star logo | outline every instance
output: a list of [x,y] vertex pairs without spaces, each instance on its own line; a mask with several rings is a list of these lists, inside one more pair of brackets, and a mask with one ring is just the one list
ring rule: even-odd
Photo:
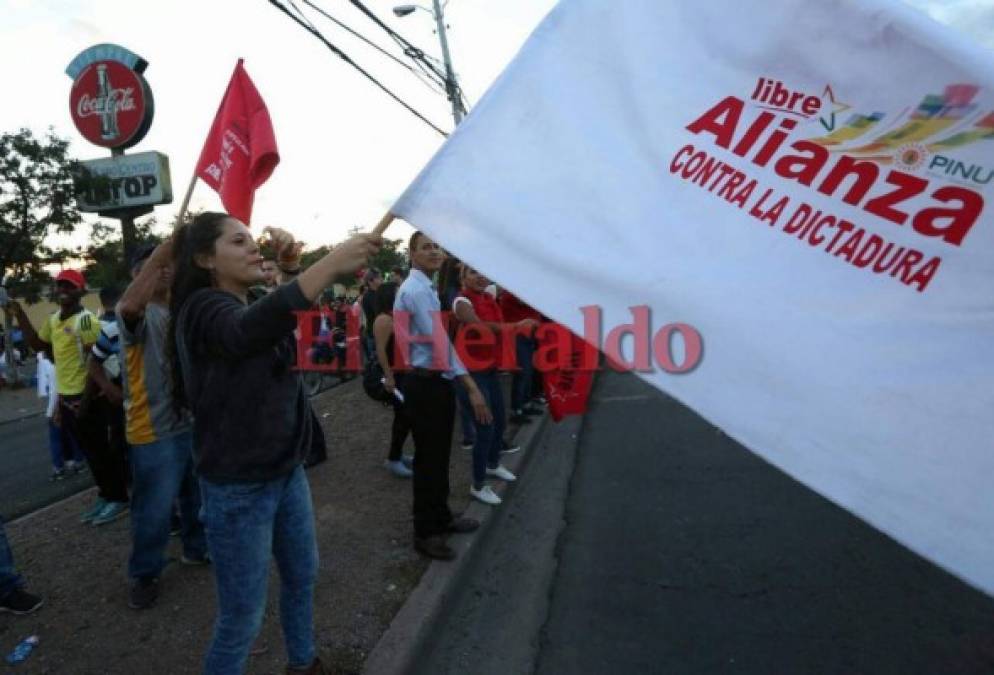
[[837,101],[833,90],[830,85],[826,85],[821,98],[823,102],[822,108],[832,108],[827,115],[823,115],[819,120],[824,128],[830,132],[834,131],[836,127],[836,115],[844,112],[850,109],[850,105]]

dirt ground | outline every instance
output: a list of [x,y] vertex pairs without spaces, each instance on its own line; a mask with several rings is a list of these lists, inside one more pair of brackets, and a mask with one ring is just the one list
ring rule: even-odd
[[[149,611],[128,609],[126,565],[130,549],[129,518],[100,528],[78,524],[78,517],[93,497],[92,490],[6,527],[17,565],[26,578],[29,590],[45,596],[45,607],[27,618],[0,614],[0,652],[6,654],[25,636],[39,635],[40,644],[26,662],[13,668],[0,661],[0,672],[69,675],[165,675],[198,673],[216,614],[212,569],[187,567],[174,562],[163,573],[159,603]],[[367,656],[428,565],[412,548],[410,481],[394,477],[384,469],[392,412],[367,398],[356,380],[315,397],[314,406],[324,427],[329,446],[329,460],[308,472],[312,489],[321,563],[315,595],[315,624],[319,651],[333,673],[359,673]],[[284,672],[285,656],[278,620],[278,579],[273,572],[264,628],[255,647],[265,653],[251,657],[249,674],[270,675]],[[469,502],[470,456],[458,448],[458,422],[451,466],[453,511],[461,512]],[[170,542],[169,555],[178,561],[180,550],[178,539]],[[413,452],[409,438],[406,452]]]

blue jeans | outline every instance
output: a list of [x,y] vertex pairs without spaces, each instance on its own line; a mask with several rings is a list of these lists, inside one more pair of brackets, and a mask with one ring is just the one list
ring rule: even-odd
[[533,359],[536,348],[535,339],[517,335],[516,340],[516,361],[519,369],[513,373],[511,391],[511,409],[516,412],[525,406],[531,398],[532,379],[534,367]]
[[468,393],[462,383],[458,381],[454,383],[463,444],[471,444],[475,443],[475,417],[469,399]]
[[53,423],[52,418],[48,418],[49,443],[50,457],[54,469],[59,470],[64,469],[64,449],[67,445],[71,451],[70,458],[77,462],[82,462],[84,458],[82,451],[76,439],[64,426],[58,427]]
[[493,422],[486,426],[474,420],[475,430],[475,440],[473,448],[473,480],[475,489],[480,489],[486,480],[486,468],[496,469],[499,463],[505,428],[505,408],[499,379],[496,371],[470,373],[473,379],[484,397],[493,417]]
[[313,590],[318,570],[318,556],[310,489],[302,467],[297,467],[290,475],[263,482],[219,484],[201,478],[208,549],[212,558],[216,581],[218,610],[213,637],[205,661],[204,675],[242,675],[251,647],[263,623],[271,558],[275,558],[281,581],[280,614],[289,666],[303,669],[311,664],[316,654],[313,627]]
[[179,498],[182,529],[183,554],[190,559],[201,559],[207,552],[203,526],[199,519],[201,501],[199,487],[193,473],[192,432],[185,431],[151,443],[131,445],[129,456],[132,475],[131,521],[133,547],[129,563],[129,575],[133,578],[154,578],[159,576],[165,564],[165,552],[168,544],[174,502]]
[[2,522],[0,522],[0,599],[4,599],[13,591],[23,586],[23,581],[20,575],[15,572],[13,557]]

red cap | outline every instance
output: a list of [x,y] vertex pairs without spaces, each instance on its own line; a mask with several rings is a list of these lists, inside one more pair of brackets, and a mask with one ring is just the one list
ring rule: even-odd
[[81,290],[85,289],[86,285],[85,277],[80,271],[72,269],[64,269],[56,276],[56,282],[63,281],[73,284],[77,289]]

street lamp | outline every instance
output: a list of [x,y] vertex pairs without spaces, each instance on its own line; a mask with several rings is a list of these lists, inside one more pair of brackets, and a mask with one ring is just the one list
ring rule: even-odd
[[456,126],[461,122],[463,113],[459,93],[459,89],[452,63],[447,40],[443,9],[440,0],[433,0],[433,10],[417,5],[398,5],[393,8],[393,13],[398,17],[408,16],[418,9],[431,13],[436,22],[446,74],[445,82],[446,92],[452,106],[452,113]]

